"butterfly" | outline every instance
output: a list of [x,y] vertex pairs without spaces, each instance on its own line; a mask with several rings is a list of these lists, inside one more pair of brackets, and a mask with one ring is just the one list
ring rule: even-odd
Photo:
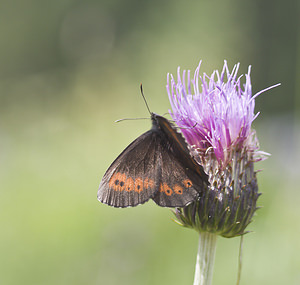
[[207,175],[201,165],[197,163],[191,155],[186,142],[180,133],[178,133],[172,123],[162,116],[150,112],[146,101],[145,100],[148,109],[151,115],[152,124],[152,128],[140,136],[135,140],[115,159],[106,172],[101,180],[97,196],[99,201],[114,207],[119,207],[123,208],[142,204],[151,199],[160,206],[165,207],[183,207],[194,201],[208,183],[209,184]]

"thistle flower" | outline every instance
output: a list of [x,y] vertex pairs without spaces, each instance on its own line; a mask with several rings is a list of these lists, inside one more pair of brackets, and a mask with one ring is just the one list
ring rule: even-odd
[[[177,82],[173,76],[168,74],[167,89],[172,109],[170,113],[174,121],[176,122],[190,147],[191,153],[209,176],[210,185],[200,193],[198,199],[184,208],[176,209],[177,222],[183,226],[196,229],[200,234],[199,247],[194,284],[211,284],[212,268],[209,260],[214,258],[216,236],[233,237],[245,234],[245,229],[250,222],[257,207],[256,203],[259,196],[256,174],[254,170],[254,163],[266,158],[268,154],[259,150],[259,144],[255,132],[252,128],[252,123],[259,114],[254,112],[255,98],[262,93],[278,85],[267,88],[252,96],[252,92],[250,76],[251,66],[245,76],[245,85],[241,85],[242,76],[238,76],[239,64],[235,65],[230,73],[226,60],[221,73],[214,71],[210,77],[204,73],[203,76],[199,76],[201,60],[192,79],[190,71],[183,71],[182,76],[178,67]],[[200,257],[202,251],[202,262]]]
[[[242,76],[237,77],[239,64],[235,65],[231,73],[225,60],[222,72],[214,71],[210,77],[204,73],[203,76],[199,76],[201,61],[194,74],[195,78],[191,79],[190,70],[184,71],[182,78],[178,67],[177,83],[172,75],[168,75],[167,89],[172,108],[171,115],[181,130],[188,143],[195,158],[204,168],[209,177],[210,187],[201,193],[198,201],[183,209],[177,209],[176,215],[182,225],[195,228],[199,231],[207,231],[227,237],[232,237],[244,234],[245,227],[249,224],[256,209],[256,202],[259,195],[256,176],[254,169],[254,163],[265,158],[269,154],[259,151],[259,146],[255,131],[250,126],[258,115],[254,113],[255,98],[263,92],[275,86],[263,90],[252,96],[252,92],[250,76],[251,66],[245,76],[245,84],[242,89],[241,82]],[[201,81],[201,92],[198,86]]]

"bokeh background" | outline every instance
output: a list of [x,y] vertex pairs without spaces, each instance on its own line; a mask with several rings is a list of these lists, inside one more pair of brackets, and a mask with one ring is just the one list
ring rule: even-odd
[[[299,167],[300,52],[299,0],[259,0],[246,1],[230,0],[167,1],[73,0],[0,0],[0,226],[0,284],[8,285],[23,284],[192,284],[193,279],[198,237],[196,232],[176,226],[171,211],[156,206],[153,202],[132,209],[115,209],[98,203],[96,194],[101,177],[114,158],[135,138],[150,127],[150,121],[144,120],[113,123],[118,118],[149,116],[139,92],[141,81],[151,110],[160,114],[167,112],[169,107],[165,86],[167,73],[176,73],[177,65],[184,69],[195,69],[200,59],[203,59],[202,72],[210,73],[213,69],[221,69],[225,58],[231,69],[236,62],[241,62],[240,74],[247,72],[248,65],[252,65],[253,93],[279,82],[281,86],[257,97],[256,110],[262,112],[254,123],[263,150],[273,154],[269,159],[257,164],[257,169],[263,169],[258,178],[260,189],[263,194],[259,200],[260,209],[248,229],[254,232],[245,237],[242,284],[300,284]],[[230,239],[218,238],[214,284],[235,284],[238,259],[239,238]]]

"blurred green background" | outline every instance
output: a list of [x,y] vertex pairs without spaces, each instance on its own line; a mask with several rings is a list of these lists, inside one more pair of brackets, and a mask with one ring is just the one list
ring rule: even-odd
[[[139,85],[142,81],[150,109],[160,114],[168,112],[169,104],[165,88],[167,72],[176,73],[177,65],[184,69],[195,69],[200,59],[204,60],[201,71],[209,73],[214,69],[220,69],[227,58],[230,69],[236,62],[241,62],[240,74],[245,73],[251,63],[253,93],[281,81],[281,86],[257,98],[256,111],[262,111],[255,123],[262,150],[273,153],[268,160],[257,164],[257,169],[264,169],[258,180],[262,194],[258,204],[263,206],[248,229],[255,232],[246,236],[244,243],[244,260],[241,284],[300,284],[299,205],[299,148],[300,60],[299,1],[259,0],[246,1],[230,0],[170,1],[104,0],[100,1],[58,0],[47,1],[35,0],[0,0],[0,220],[0,284],[183,284],[192,284],[193,279],[198,237],[196,232],[181,228],[171,221],[171,211],[156,206],[153,202],[131,209],[115,209],[98,203],[96,194],[101,177],[114,158],[135,138],[150,127],[150,121],[130,121],[114,124],[115,119],[130,117],[147,117],[148,113],[140,96]],[[239,239],[218,238],[214,284],[235,284],[237,267]]]

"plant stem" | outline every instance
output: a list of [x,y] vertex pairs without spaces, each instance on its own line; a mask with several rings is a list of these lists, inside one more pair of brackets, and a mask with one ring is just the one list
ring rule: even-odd
[[238,269],[237,284],[238,285],[240,284],[241,275],[242,267],[242,259],[243,243],[243,235],[241,235],[240,245],[239,252],[239,256]]
[[216,248],[217,235],[212,233],[204,232],[199,232],[199,241],[195,273],[194,281],[193,285],[212,285],[213,268]]

